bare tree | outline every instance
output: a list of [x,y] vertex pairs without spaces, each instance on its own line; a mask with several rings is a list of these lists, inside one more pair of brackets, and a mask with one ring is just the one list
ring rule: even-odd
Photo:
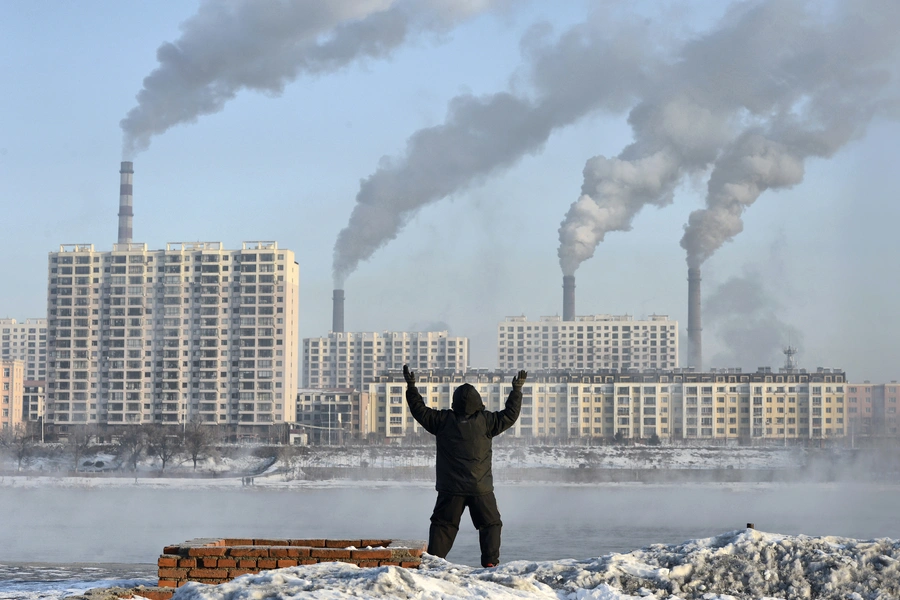
[[178,456],[182,453],[184,447],[182,437],[173,427],[160,424],[156,424],[149,427],[147,432],[148,438],[147,453],[151,456],[158,458],[161,463],[161,470],[163,471],[168,463],[174,458]]
[[67,448],[73,460],[73,470],[77,471],[81,459],[87,452],[94,443],[94,440],[98,432],[96,427],[92,425],[70,425],[67,432]]
[[118,442],[118,446],[117,457],[126,464],[132,472],[136,471],[137,464],[147,448],[148,442],[147,428],[144,425],[124,426]]
[[191,459],[193,463],[193,469],[196,470],[198,460],[203,456],[208,456],[214,448],[217,437],[216,424],[204,424],[198,419],[193,419],[185,425],[184,436],[184,451]]
[[15,460],[17,465],[17,471],[21,471],[22,465],[27,462],[34,452],[34,443],[31,437],[27,432],[25,427],[20,424],[14,428],[4,428],[0,433],[0,448]]

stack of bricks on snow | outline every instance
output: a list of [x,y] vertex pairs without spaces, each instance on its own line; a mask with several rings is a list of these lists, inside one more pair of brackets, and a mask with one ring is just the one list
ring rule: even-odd
[[258,573],[264,570],[325,562],[343,562],[365,567],[374,567],[390,565],[417,569],[426,546],[424,541],[372,539],[339,540],[330,539],[196,539],[179,545],[167,546],[158,560],[159,588],[176,588],[190,581],[212,584],[224,583],[244,574]]

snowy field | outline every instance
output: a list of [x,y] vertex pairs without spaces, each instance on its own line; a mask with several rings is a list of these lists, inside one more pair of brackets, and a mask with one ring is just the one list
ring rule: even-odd
[[[822,460],[845,466],[860,459],[847,451],[820,452],[813,454],[802,448],[699,447],[679,446],[525,446],[494,444],[494,465],[498,470],[507,467],[522,468],[681,469],[797,469]],[[282,467],[352,467],[390,468],[427,467],[434,464],[434,443],[420,446],[326,446],[293,448],[292,452],[279,456],[258,456],[261,451],[246,447],[227,447],[200,457],[195,470],[192,461],[182,456],[174,458],[163,471],[158,460],[143,455],[137,463],[136,473],[140,475],[167,473],[179,475],[200,475],[211,476],[254,472],[277,460]],[[75,462],[64,448],[52,448],[29,458],[20,466],[8,455],[0,456],[0,470],[6,473],[44,474],[49,475],[71,472]],[[111,473],[128,475],[133,472],[114,453],[93,451],[78,459],[77,464],[79,473]]]

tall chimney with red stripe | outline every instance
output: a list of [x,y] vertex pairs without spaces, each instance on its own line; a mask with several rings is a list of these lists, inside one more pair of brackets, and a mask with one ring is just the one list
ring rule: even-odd
[[133,231],[133,163],[130,161],[122,161],[120,171],[120,193],[118,219],[118,244],[128,244],[132,243]]

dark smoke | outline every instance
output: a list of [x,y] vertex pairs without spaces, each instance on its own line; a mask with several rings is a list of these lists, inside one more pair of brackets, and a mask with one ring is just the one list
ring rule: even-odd
[[682,240],[691,267],[696,267],[742,229],[741,214],[764,190],[790,187],[802,181],[805,158],[829,157],[851,140],[862,135],[874,116],[896,117],[896,79],[900,18],[900,4],[892,0],[845,1],[818,3],[799,0],[761,0],[734,4],[716,28],[684,44],[673,56],[669,69],[644,89],[641,100],[629,117],[636,141],[615,158],[595,157],[586,162],[581,198],[573,204],[560,228],[560,263],[564,274],[572,274],[610,231],[629,231],[634,216],[648,203],[661,206],[671,202],[674,188],[687,175],[702,174],[712,166],[706,209],[693,212]]
[[498,170],[512,166],[525,155],[539,152],[554,129],[571,124],[593,110],[622,111],[632,102],[634,93],[656,63],[647,53],[651,46],[650,37],[643,27],[611,26],[605,15],[595,15],[592,19],[567,31],[558,40],[550,41],[545,27],[535,27],[524,40],[523,46],[528,58],[528,80],[534,87],[532,95],[503,92],[487,96],[460,95],[450,101],[444,124],[416,131],[408,140],[405,155],[394,158],[384,157],[377,171],[362,181],[348,225],[340,232],[335,245],[333,269],[335,286],[341,286],[358,265],[395,237],[415,212],[422,207],[474,185]]
[[137,97],[138,103],[120,123],[124,133],[123,154],[128,159],[149,146],[151,138],[178,124],[195,122],[200,116],[218,112],[244,88],[278,96],[299,75],[332,72],[360,59],[385,57],[415,34],[425,31],[443,32],[463,20],[509,0],[472,0],[461,2],[450,0],[310,0],[302,1],[260,0],[205,0],[195,15],[181,25],[182,35],[177,41],[164,43],[157,51],[159,66],[147,76]]

